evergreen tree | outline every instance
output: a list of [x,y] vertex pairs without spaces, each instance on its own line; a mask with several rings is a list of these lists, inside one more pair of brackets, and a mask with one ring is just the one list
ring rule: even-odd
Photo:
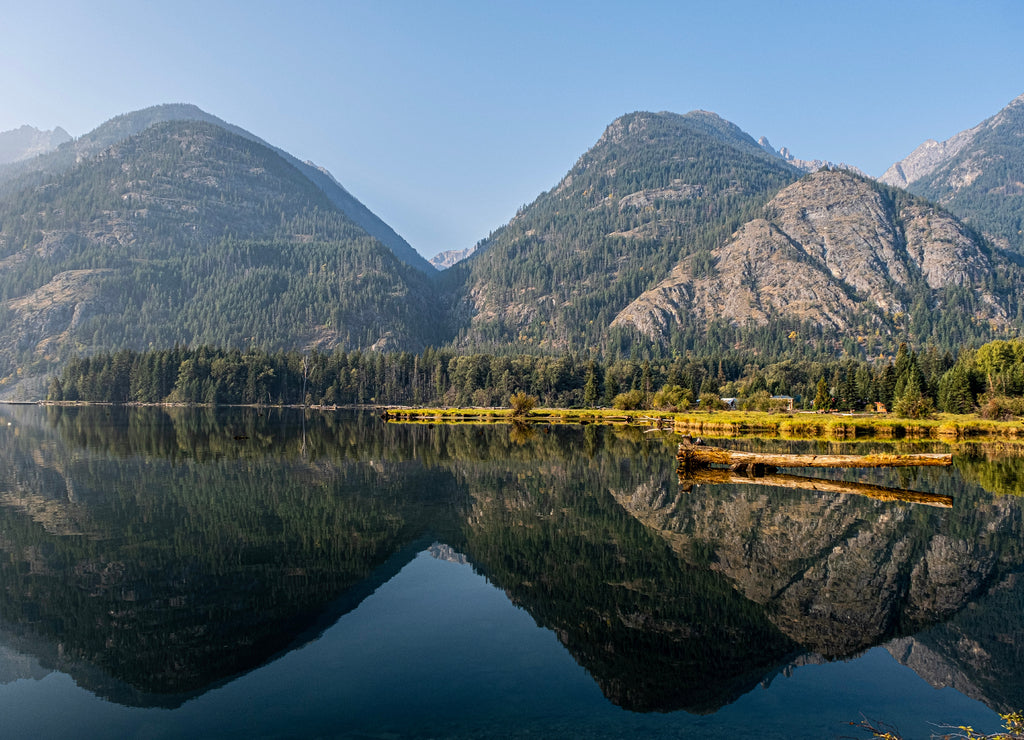
[[596,407],[598,398],[598,390],[596,368],[595,362],[591,361],[588,365],[586,380],[583,395],[583,405],[587,408],[592,408]]
[[604,403],[605,406],[611,407],[614,399],[619,393],[619,384],[614,375],[610,365],[605,372],[605,377],[604,388],[605,386]]
[[830,408],[830,400],[827,383],[824,376],[820,377],[816,386],[816,389],[814,401],[814,408],[817,410],[824,410]]
[[903,395],[896,401],[893,410],[896,415],[909,418],[920,419],[931,415],[933,408],[933,402],[924,395],[921,389],[920,374],[908,373],[908,377]]
[[959,362],[944,374],[939,383],[939,409],[947,413],[964,414],[970,413],[973,409],[975,404],[973,395],[971,391],[970,380],[966,370]]

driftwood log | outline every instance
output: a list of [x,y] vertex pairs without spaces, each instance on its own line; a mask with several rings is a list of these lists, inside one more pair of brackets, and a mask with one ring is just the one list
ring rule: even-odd
[[863,483],[828,480],[787,474],[771,474],[760,476],[752,476],[727,470],[706,468],[679,472],[679,484],[686,489],[695,484],[746,484],[822,492],[861,495],[884,501],[898,501],[947,508],[951,508],[953,501],[951,496],[918,492]]
[[680,468],[688,470],[706,468],[715,465],[725,466],[735,470],[743,469],[766,473],[778,468],[801,467],[842,468],[906,467],[911,466],[948,466],[952,464],[952,454],[930,453],[900,455],[883,453],[859,455],[780,454],[743,452],[703,445],[688,445],[684,443],[679,446],[677,457]]

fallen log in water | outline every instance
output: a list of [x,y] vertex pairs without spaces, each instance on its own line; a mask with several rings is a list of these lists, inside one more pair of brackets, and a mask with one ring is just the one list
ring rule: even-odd
[[742,452],[703,445],[688,445],[684,443],[679,446],[677,458],[681,467],[688,469],[697,469],[717,465],[727,466],[734,469],[746,468],[755,469],[759,467],[767,472],[773,468],[804,467],[850,468],[925,466],[948,466],[952,464],[952,455],[944,453],[927,453],[902,455],[882,453],[862,455],[837,455],[785,454]]
[[761,476],[752,476],[727,470],[706,468],[679,472],[680,485],[685,486],[696,484],[749,484],[822,492],[861,495],[884,501],[899,501],[951,509],[953,501],[951,496],[910,491],[857,482],[836,481],[786,474],[772,474]]

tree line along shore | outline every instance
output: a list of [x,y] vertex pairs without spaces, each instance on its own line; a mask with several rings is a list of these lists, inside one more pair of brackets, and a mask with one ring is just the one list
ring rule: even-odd
[[930,346],[919,352],[902,345],[892,358],[870,362],[853,359],[815,361],[786,359],[771,362],[741,351],[697,357],[594,359],[575,354],[541,355],[462,354],[429,348],[421,353],[277,351],[177,347],[143,352],[128,350],[73,359],[50,383],[46,400],[124,403],[172,403],[297,405],[394,405],[440,407],[507,407],[512,394],[524,393],[536,398],[539,406],[564,409],[605,407],[625,411],[649,410],[679,412],[730,408],[747,411],[804,410],[854,412],[886,410],[904,418],[926,418],[936,412],[1009,420],[1024,416],[1024,339],[996,340],[954,356]]
[[128,350],[75,359],[50,381],[48,403],[95,403],[407,407],[390,411],[392,420],[498,420],[514,414],[514,398],[529,399],[531,419],[558,422],[642,423],[701,434],[770,434],[848,438],[858,436],[905,437],[1019,436],[1024,416],[1024,339],[996,340],[953,356],[930,347],[918,352],[902,344],[891,360],[870,362],[855,360],[762,362],[740,352],[703,357],[594,359],[578,356],[464,354],[429,348],[421,353],[239,351],[202,347],[137,352]]

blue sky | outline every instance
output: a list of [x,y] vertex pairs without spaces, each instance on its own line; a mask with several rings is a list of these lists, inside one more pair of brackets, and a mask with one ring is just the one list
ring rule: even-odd
[[339,181],[425,255],[472,245],[558,181],[615,117],[636,110],[710,110],[802,158],[848,162],[875,176],[928,138],[943,139],[992,115],[1024,91],[1024,3],[1017,1],[728,2],[488,2],[484,1],[250,2],[22,2],[0,12],[0,132],[25,124],[83,134],[114,115],[164,102],[190,102],[332,172]]

